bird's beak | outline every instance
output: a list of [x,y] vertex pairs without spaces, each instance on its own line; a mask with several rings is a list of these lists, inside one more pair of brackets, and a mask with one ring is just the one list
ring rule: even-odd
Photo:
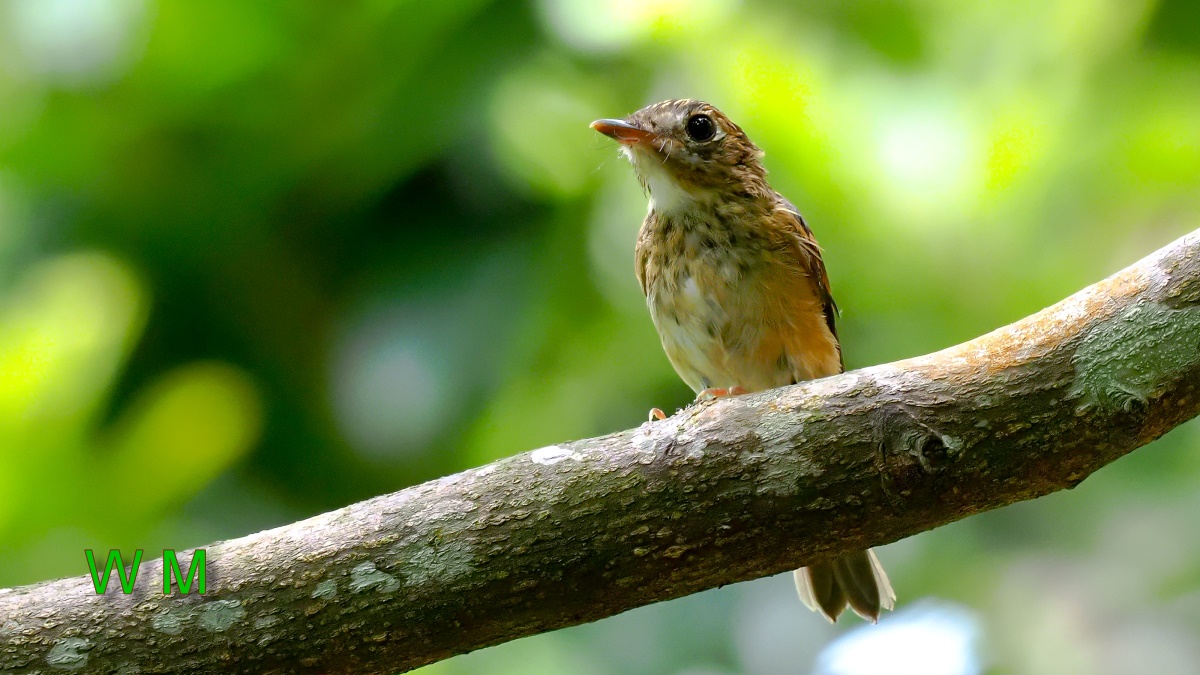
[[638,145],[643,144],[657,137],[654,133],[622,120],[618,119],[600,119],[591,123],[591,128],[618,141],[625,145]]

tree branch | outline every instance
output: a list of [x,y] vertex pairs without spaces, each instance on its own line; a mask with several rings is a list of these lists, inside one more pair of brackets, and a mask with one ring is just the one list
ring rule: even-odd
[[1022,321],[938,353],[799,385],[689,408],[671,418],[608,436],[539,449],[279,528],[207,547],[207,595],[161,595],[161,561],[144,565],[134,593],[97,595],[87,575],[0,592],[0,672],[28,673],[87,668],[85,672],[158,673],[391,673],[512,639],[611,616],[624,610],[790,569],[850,550],[886,543],[963,517],[1076,485],[1092,472],[1200,413],[1200,235],[1198,230],[1124,271]]

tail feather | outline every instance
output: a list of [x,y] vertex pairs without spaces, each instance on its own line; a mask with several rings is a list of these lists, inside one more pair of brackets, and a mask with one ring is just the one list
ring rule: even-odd
[[832,564],[823,563],[796,570],[794,576],[797,590],[802,602],[811,609],[821,613],[832,622],[846,609],[848,601],[845,593],[836,578],[835,570]]
[[848,606],[864,619],[876,622],[883,609],[893,610],[895,602],[895,593],[886,574],[873,551],[869,550],[845,555],[833,560],[796,570],[794,577],[800,599],[805,605],[834,622]]

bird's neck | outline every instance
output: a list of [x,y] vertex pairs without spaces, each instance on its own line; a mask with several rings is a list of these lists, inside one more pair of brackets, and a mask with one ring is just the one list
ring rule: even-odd
[[649,210],[664,216],[681,214],[704,206],[715,199],[713,191],[703,189],[680,180],[663,162],[652,156],[626,149],[626,155],[634,165],[642,184],[650,195]]
[[742,193],[722,194],[710,199],[694,199],[679,205],[673,210],[663,210],[657,200],[651,199],[649,212],[643,226],[643,233],[649,240],[661,242],[678,255],[684,255],[689,248],[710,248],[716,244],[732,245],[736,240],[747,246],[760,239],[761,224],[769,220],[774,207],[767,199]]
[[677,184],[671,184],[655,191],[655,185],[647,181],[650,194],[648,211],[661,222],[686,227],[690,224],[718,225],[731,221],[767,218],[774,208],[774,202],[769,196],[730,190],[687,190]]
[[644,176],[645,184],[650,195],[649,204],[650,210],[665,216],[677,215],[706,208],[714,199],[710,192],[684,186],[666,171],[648,171]]
[[752,211],[770,209],[773,193],[765,183],[748,184],[743,188],[740,182],[734,181],[731,185],[720,188],[703,187],[693,182],[681,179],[661,163],[653,159],[639,156],[634,162],[643,185],[649,193],[649,210],[662,217],[697,218],[728,208]]

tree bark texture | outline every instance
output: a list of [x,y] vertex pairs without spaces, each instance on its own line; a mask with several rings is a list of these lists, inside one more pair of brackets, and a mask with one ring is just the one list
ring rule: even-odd
[[163,596],[160,561],[144,564],[134,594],[96,594],[88,575],[0,592],[0,673],[394,673],[516,638],[607,617],[635,607],[792,569],[851,550],[884,544],[970,515],[1076,485],[1094,471],[1200,413],[1200,235],[1198,230],[1114,276],[1026,319],[938,353],[784,388],[690,407],[670,418],[611,435],[538,449],[279,528],[207,547],[208,594]]

